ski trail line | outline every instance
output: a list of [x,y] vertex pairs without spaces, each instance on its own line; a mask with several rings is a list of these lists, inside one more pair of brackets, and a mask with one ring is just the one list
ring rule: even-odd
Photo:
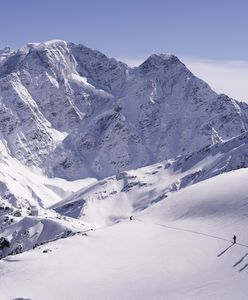
[[[182,231],[190,233],[204,236],[208,237],[225,241],[229,242],[233,244],[233,241],[228,239],[223,238],[219,236],[209,234],[201,232],[188,229],[177,227],[175,227],[163,224],[158,223],[146,222],[140,219],[134,217],[134,219],[132,220],[138,221],[144,223],[151,224],[162,227],[169,229],[180,231]],[[248,248],[248,245],[243,244],[239,243],[234,243],[237,245]]]

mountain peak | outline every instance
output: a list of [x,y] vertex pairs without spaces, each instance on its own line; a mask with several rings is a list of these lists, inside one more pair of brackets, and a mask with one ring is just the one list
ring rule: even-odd
[[152,70],[156,70],[162,68],[168,67],[171,65],[177,64],[179,63],[183,65],[181,61],[175,55],[166,53],[164,54],[153,54],[150,56],[138,67],[141,71],[146,73]]
[[155,54],[157,53],[153,54],[150,56],[149,56],[148,60],[149,58],[157,62],[166,61],[179,60],[176,56],[172,54],[167,53]]

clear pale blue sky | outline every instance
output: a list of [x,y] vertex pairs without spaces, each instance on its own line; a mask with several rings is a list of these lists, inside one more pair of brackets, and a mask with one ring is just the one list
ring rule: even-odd
[[8,45],[13,48],[17,48],[28,42],[43,41],[54,39],[61,39],[78,43],[100,50],[109,56],[131,58],[144,57],[155,52],[166,52],[193,57],[212,59],[248,60],[248,40],[247,36],[248,20],[248,1],[244,0],[170,0],[155,0],[151,1],[143,0],[80,0],[44,0],[40,1],[30,0],[14,0],[10,1],[0,0],[0,49]]

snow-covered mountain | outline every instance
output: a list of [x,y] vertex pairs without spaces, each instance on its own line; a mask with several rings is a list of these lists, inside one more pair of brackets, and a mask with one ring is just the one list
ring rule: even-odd
[[[0,51],[0,268],[3,272],[3,278],[0,283],[1,299],[23,299],[27,296],[36,299],[82,299],[82,286],[85,298],[102,299],[102,295],[108,295],[107,299],[181,299],[184,294],[186,299],[233,299],[235,289],[243,300],[246,293],[245,276],[238,279],[230,269],[228,258],[232,260],[234,270],[238,264],[243,275],[248,264],[242,265],[247,255],[242,252],[247,246],[246,222],[247,212],[247,188],[246,179],[248,163],[248,105],[223,95],[216,94],[206,83],[194,76],[176,56],[167,54],[153,54],[138,67],[134,68],[87,47],[57,40],[43,43],[32,43],[14,51],[8,47]],[[224,254],[231,248],[230,239],[234,233],[238,234],[239,247],[222,262],[216,260],[216,253]],[[232,279],[238,281],[229,295],[223,287],[231,286]],[[8,255],[24,252],[16,262]],[[31,280],[34,286],[29,290],[25,284]],[[96,261],[100,271],[96,277],[95,266]],[[42,286],[47,286],[47,293],[40,292]],[[201,268],[194,269],[194,259]],[[50,278],[58,278],[58,286]],[[43,277],[43,284],[35,285]],[[18,283],[11,289],[13,280]],[[132,214],[134,221],[128,221]],[[108,284],[114,278],[115,284]]]
[[25,165],[40,167],[46,175],[61,177],[71,180],[89,177],[103,178],[124,170],[140,167],[201,149],[205,146],[228,140],[246,131],[248,127],[248,106],[244,103],[240,103],[223,95],[218,95],[205,83],[194,76],[178,58],[172,55],[152,55],[137,68],[132,69],[123,63],[107,57],[99,52],[80,45],[58,41],[29,44],[14,52],[7,48],[0,52],[0,126],[1,138],[12,157],[16,158]]

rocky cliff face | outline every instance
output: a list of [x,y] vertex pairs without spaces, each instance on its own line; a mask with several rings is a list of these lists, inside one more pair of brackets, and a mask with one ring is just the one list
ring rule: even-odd
[[125,64],[109,58],[99,52],[80,45],[58,41],[36,44],[29,44],[13,53],[7,48],[0,52],[0,127],[1,137],[10,154],[26,165],[41,167],[46,174],[71,179],[83,178],[91,176],[102,178],[124,170],[140,167],[198,150],[205,146],[228,140],[246,131],[248,126],[248,109],[246,104],[238,102],[224,95],[218,95],[205,83],[194,76],[178,58],[172,55],[153,55],[137,68],[131,69]]

